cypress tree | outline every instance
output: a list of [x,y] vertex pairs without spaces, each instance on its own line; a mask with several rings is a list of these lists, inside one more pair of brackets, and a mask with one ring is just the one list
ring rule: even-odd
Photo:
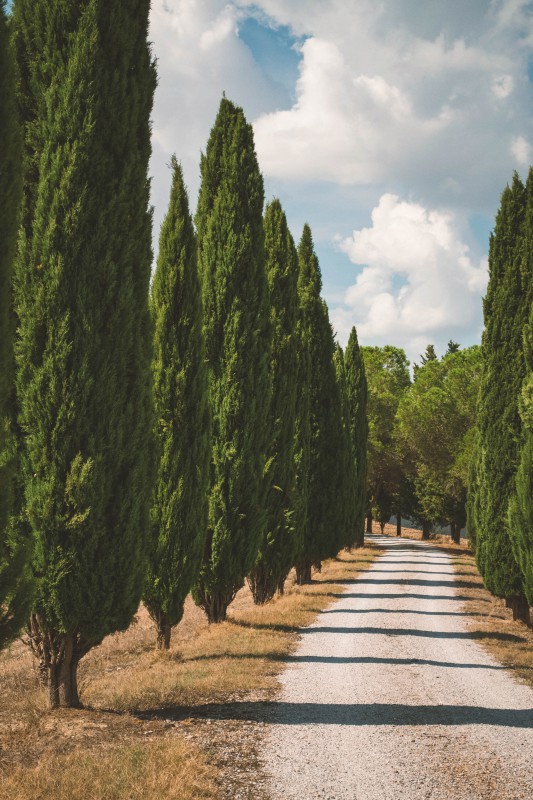
[[24,229],[16,265],[16,311],[20,320],[17,347],[17,398],[22,436],[26,517],[36,539],[35,572],[39,577],[31,627],[32,644],[48,677],[51,705],[78,705],[77,668],[80,658],[109,633],[127,628],[137,608],[143,588],[152,476],[151,326],[147,299],[152,256],[148,172],[150,152],[150,120],[156,72],[147,41],[149,0],[135,0],[127,5],[117,0],[16,0],[13,13],[21,75],[21,101],[26,141]]
[[360,547],[364,545],[364,528],[367,499],[367,457],[368,423],[366,410],[367,402],[367,384],[363,358],[359,347],[356,329],[352,327],[345,355],[346,382],[350,423],[350,431],[355,467],[355,489],[356,495],[355,522],[355,546]]
[[489,282],[484,305],[485,328],[482,341],[483,367],[478,414],[479,440],[477,473],[475,483],[480,498],[468,504],[475,510],[476,556],[486,586],[493,594],[505,598],[513,610],[515,618],[527,619],[528,611],[521,571],[512,549],[507,523],[508,505],[514,485],[518,462],[518,444],[521,428],[517,399],[525,376],[525,364],[522,345],[522,335],[529,311],[530,296],[524,284],[520,261],[525,203],[525,192],[523,184],[515,173],[512,185],[504,190],[489,248]]
[[[526,187],[526,206],[524,228],[521,244],[520,257],[522,289],[531,310],[523,332],[523,346],[525,375],[518,403],[522,431],[519,442],[518,465],[513,492],[511,496],[509,508],[509,533],[514,554],[522,573],[525,594],[529,605],[533,607],[533,420],[533,169],[530,169]],[[524,616],[527,622],[527,615],[524,609]]]
[[196,241],[181,168],[174,156],[172,162],[173,176],[169,208],[161,230],[158,260],[151,291],[151,309],[154,326],[154,350],[152,363],[156,428],[159,460],[151,518],[152,538],[147,583],[144,595],[145,604],[157,627],[157,645],[159,649],[169,649],[171,628],[181,620],[185,598],[198,574],[207,528],[207,487],[210,453],[209,419],[201,297],[196,257]]
[[254,148],[252,128],[246,121],[242,110],[223,97],[201,164],[202,178],[197,211],[198,256],[204,303],[204,321],[212,428],[212,454],[209,499],[208,531],[199,580],[194,590],[195,600],[205,611],[211,623],[225,620],[227,608],[254,565],[265,528],[265,455],[270,437],[269,411],[270,403],[270,348],[268,287],[265,270],[263,218],[263,183]]
[[340,446],[341,416],[340,396],[333,359],[335,346],[326,304],[320,297],[322,283],[319,263],[315,253],[310,227],[306,224],[298,247],[299,269],[299,291],[309,347],[311,369],[309,392],[310,424],[310,438],[307,517],[302,546],[296,562],[297,582],[301,584],[311,581],[311,569],[313,565],[318,567],[323,559],[336,555],[339,532],[342,522],[342,513],[337,497],[338,465],[337,454]]
[[297,531],[294,526],[294,513],[296,470],[294,451],[298,354],[297,324],[298,320],[298,259],[296,249],[280,202],[276,199],[267,206],[264,219],[266,264],[270,303],[270,320],[272,340],[272,352],[270,368],[272,389],[270,412],[271,438],[266,456],[271,463],[268,479],[269,488],[266,506],[266,527],[257,562],[248,579],[256,603],[264,603],[271,599],[285,579],[293,564],[297,549]]
[[4,2],[0,0],[0,142],[0,247],[0,647],[8,643],[18,632],[27,614],[30,594],[27,564],[29,543],[20,530],[13,523],[16,468],[16,449],[12,416],[14,371],[13,366],[13,328],[11,285],[13,260],[15,255],[17,228],[22,185],[22,142],[15,97],[15,76]]
[[350,549],[356,540],[357,485],[356,478],[356,467],[353,444],[351,434],[351,418],[348,398],[346,373],[343,350],[337,343],[334,354],[334,362],[341,406],[340,428],[339,435],[340,449],[338,453],[338,479],[337,490],[339,509],[338,549],[344,548]]

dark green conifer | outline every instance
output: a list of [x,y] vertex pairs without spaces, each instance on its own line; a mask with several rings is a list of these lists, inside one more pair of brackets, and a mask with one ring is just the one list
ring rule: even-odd
[[[525,594],[529,605],[533,607],[533,169],[530,169],[526,187],[526,207],[523,234],[521,242],[520,255],[522,290],[531,310],[523,332],[523,346],[525,374],[521,392],[518,402],[521,425],[521,436],[519,441],[518,466],[509,508],[509,533],[514,554],[522,573]],[[524,608],[524,617],[527,622],[527,614]]]
[[350,422],[350,430],[355,466],[356,505],[355,516],[356,520],[354,545],[360,547],[364,545],[364,529],[367,498],[367,443],[368,437],[367,402],[367,384],[363,358],[359,347],[356,329],[352,327],[345,355],[346,381]]
[[269,488],[266,506],[266,527],[257,562],[248,579],[256,603],[264,603],[271,599],[283,583],[293,564],[298,547],[294,516],[296,470],[294,450],[297,390],[298,346],[297,330],[298,316],[298,256],[281,204],[277,199],[267,205],[264,221],[265,235],[266,269],[269,288],[272,352],[270,369],[272,389],[270,412],[271,437],[266,455],[271,463],[268,479]]
[[11,304],[12,300],[11,284],[22,184],[22,142],[15,97],[15,76],[4,3],[0,0],[0,247],[0,647],[8,643],[18,632],[27,614],[30,599],[29,574],[27,566],[29,541],[13,523],[16,464],[16,450],[12,416],[14,383],[13,344],[14,327]]
[[210,483],[208,532],[200,576],[194,591],[196,602],[203,607],[211,623],[224,620],[227,608],[254,565],[265,528],[266,453],[271,436],[269,417],[270,397],[270,346],[268,288],[265,270],[263,218],[263,183],[254,148],[252,127],[246,122],[243,111],[224,97],[201,162],[202,179],[197,212],[198,256],[204,303],[204,326],[207,356],[213,444]]
[[143,591],[153,465],[151,378],[151,325],[147,300],[152,256],[149,199],[150,116],[155,85],[155,68],[147,41],[149,0],[134,0],[126,5],[118,0],[15,0],[13,12],[21,81],[20,103],[25,127],[24,229],[16,264],[16,311],[20,322],[17,349],[17,398],[22,435],[26,517],[36,539],[35,571],[38,576],[37,595],[31,621],[32,643],[48,676],[51,706],[79,704],[76,678],[79,659],[108,634],[128,627]]
[[468,504],[475,509],[476,556],[486,587],[495,595],[505,598],[513,609],[515,618],[525,619],[528,614],[522,574],[512,549],[507,522],[508,508],[518,464],[518,445],[521,429],[518,400],[525,374],[525,363],[522,344],[522,335],[529,314],[531,295],[524,283],[521,260],[521,240],[524,225],[525,191],[523,184],[515,173],[512,185],[504,190],[489,248],[489,283],[484,304],[485,329],[482,341],[483,367],[478,413],[479,439],[477,473],[475,483],[480,498]]
[[299,293],[309,347],[311,369],[309,394],[310,410],[310,439],[307,516],[302,548],[296,560],[297,581],[301,583],[310,582],[312,565],[319,566],[323,559],[336,555],[339,531],[342,524],[342,511],[337,501],[338,462],[337,455],[340,446],[341,416],[340,396],[333,359],[335,346],[326,304],[320,297],[322,283],[320,269],[309,226],[305,225],[298,249],[299,265]]
[[339,344],[336,344],[334,355],[334,362],[340,398],[341,410],[339,438],[338,465],[338,478],[337,491],[339,511],[338,545],[337,551],[343,547],[349,549],[354,546],[356,539],[357,507],[358,495],[357,488],[355,455],[351,433],[351,418],[347,387],[347,378],[343,351]]
[[147,583],[144,595],[145,604],[157,627],[157,645],[159,649],[169,649],[171,628],[181,620],[185,599],[198,574],[207,530],[207,494],[210,447],[209,417],[200,283],[197,270],[196,241],[181,167],[173,156],[172,161],[173,176],[169,208],[162,226],[157,266],[152,285],[151,308],[154,330],[153,376],[156,434],[159,458],[151,519],[152,535]]

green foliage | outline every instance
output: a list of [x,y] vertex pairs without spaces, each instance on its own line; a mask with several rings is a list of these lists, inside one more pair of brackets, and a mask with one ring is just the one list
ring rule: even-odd
[[479,439],[475,484],[478,497],[469,502],[475,513],[473,522],[476,538],[476,556],[486,587],[496,595],[510,599],[523,598],[523,577],[512,550],[507,519],[509,502],[515,483],[521,427],[518,405],[518,399],[526,371],[522,342],[522,336],[531,304],[531,273],[524,269],[524,225],[526,198],[524,186],[516,174],[511,185],[504,189],[489,250],[489,283],[484,304],[485,329],[482,341],[483,366],[478,413]]
[[[398,447],[395,429],[395,417],[401,398],[411,384],[409,373],[409,363],[403,350],[392,346],[383,347],[361,347],[368,389],[367,411],[368,425],[367,507],[374,509],[381,519],[389,517],[395,500],[400,498],[400,490],[403,485],[403,474],[402,455]],[[398,507],[398,513],[405,512],[405,508]]]
[[341,402],[333,358],[335,346],[326,304],[320,297],[321,279],[319,264],[314,249],[310,226],[305,225],[298,249],[299,267],[299,278],[298,287],[305,329],[305,338],[309,343],[310,365],[309,403],[310,415],[310,436],[307,519],[303,539],[303,546],[297,560],[297,570],[301,580],[309,580],[311,565],[320,563],[324,558],[336,555],[342,539],[343,512],[339,496],[339,473],[340,467],[337,455],[341,447],[342,429]]
[[[514,488],[510,498],[508,524],[513,552],[521,570],[525,594],[529,605],[533,605],[533,305],[528,322],[524,329],[523,340],[526,368],[526,372],[519,401],[519,411],[522,424],[521,446],[519,452],[519,459]],[[528,203],[528,213],[532,213],[533,209]],[[531,259],[531,246],[527,255]],[[531,245],[533,240],[528,236]],[[532,232],[528,227],[528,235]],[[532,188],[528,185],[528,191]],[[530,172],[530,182],[532,177]]]
[[296,414],[298,358],[298,343],[297,326],[299,315],[297,284],[298,280],[298,259],[296,249],[279,200],[274,200],[267,206],[264,218],[266,265],[270,302],[270,323],[272,335],[271,375],[272,393],[270,409],[270,422],[271,438],[268,445],[268,459],[271,464],[268,480],[268,493],[266,507],[266,527],[258,558],[249,578],[255,602],[262,603],[270,599],[285,579],[293,564],[298,549],[301,530],[295,527],[294,511],[296,502],[296,469],[294,447]]
[[[126,629],[136,611],[143,587],[152,475],[151,326],[147,301],[151,262],[151,219],[147,173],[150,150],[150,115],[156,78],[147,38],[149,1],[135,0],[127,5],[117,0],[62,1],[16,0],[13,9],[17,53],[21,70],[20,101],[25,129],[24,227],[16,265],[16,310],[20,321],[17,348],[17,397],[22,435],[25,518],[36,538],[35,570],[39,577],[35,612],[41,629],[58,643],[75,636],[74,660],[113,631]],[[62,644],[58,644],[57,658],[67,657]]]
[[367,460],[368,429],[367,410],[367,383],[362,353],[358,343],[357,334],[355,327],[351,331],[344,358],[345,364],[347,397],[350,426],[350,433],[355,469],[355,542],[356,546],[362,546],[364,541],[364,520],[366,508]]
[[156,428],[159,460],[152,512],[152,543],[144,601],[158,627],[161,645],[168,645],[171,626],[176,625],[182,617],[184,601],[197,576],[202,557],[207,527],[207,491],[210,456],[210,433],[200,280],[197,272],[196,241],[181,167],[173,156],[172,161],[173,174],[169,208],[161,229],[158,260],[151,291],[151,309],[154,326],[154,350],[152,363]]
[[22,141],[15,97],[15,73],[3,0],[0,4],[0,142],[0,196],[1,200],[0,217],[0,648],[8,643],[18,632],[26,616],[31,599],[29,570],[27,565],[30,541],[14,523],[17,457],[15,437],[13,429],[13,386],[14,382],[13,355],[14,322],[12,312],[11,284],[22,184]]
[[406,453],[412,480],[415,486],[417,502],[416,516],[433,524],[445,525],[452,523],[460,530],[466,522],[466,498],[473,438],[475,434],[476,408],[481,372],[481,352],[479,347],[472,347],[461,351],[453,350],[441,360],[429,359],[418,371],[416,380],[402,397],[397,414],[397,430],[402,449]]
[[347,379],[344,356],[341,347],[337,343],[334,354],[334,361],[337,383],[340,396],[341,412],[340,422],[341,426],[339,441],[340,448],[337,455],[339,475],[337,487],[339,519],[338,540],[338,550],[342,547],[350,548],[357,543],[357,514],[359,497],[354,446],[351,431],[352,420],[347,387]]
[[252,127],[245,120],[243,111],[223,97],[201,164],[202,179],[196,219],[199,251],[198,255],[204,302],[204,326],[208,367],[213,446],[210,482],[208,535],[199,581],[194,590],[195,598],[213,622],[224,619],[227,607],[253,567],[265,528],[265,455],[271,436],[269,413],[270,403],[270,337],[267,280],[265,270],[263,219],[263,184],[254,148]]

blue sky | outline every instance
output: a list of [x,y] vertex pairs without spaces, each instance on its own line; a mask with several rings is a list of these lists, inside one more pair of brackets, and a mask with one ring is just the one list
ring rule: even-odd
[[199,185],[199,162],[223,92],[242,107],[252,125],[267,198],[280,197],[296,240],[305,221],[311,225],[323,275],[324,294],[338,339],[343,346],[354,323],[364,344],[396,344],[415,360],[430,341],[442,353],[450,337],[464,345],[479,342],[482,328],[482,297],[486,287],[488,238],[502,191],[515,169],[525,178],[532,159],[533,131],[533,2],[519,0],[287,0],[152,0],[150,36],[158,63],[159,82],[153,114],[152,200],[155,210],[154,247],[168,200],[171,153],[181,160],[194,209]]
[[525,178],[531,159],[533,136],[533,6],[524,0],[381,0],[213,0],[153,0],[151,35],[159,62],[159,80],[154,113],[153,195],[157,231],[166,205],[170,177],[166,165],[173,150],[182,161],[193,207],[198,193],[200,151],[204,149],[222,92],[241,105],[254,128],[257,152],[264,176],[267,201],[277,195],[285,208],[293,235],[298,239],[305,221],[311,225],[323,275],[324,293],[339,341],[344,345],[354,323],[364,344],[397,344],[414,360],[430,341],[442,353],[451,338],[465,345],[479,342],[482,328],[482,297],[486,289],[488,240],[502,191],[515,169]]

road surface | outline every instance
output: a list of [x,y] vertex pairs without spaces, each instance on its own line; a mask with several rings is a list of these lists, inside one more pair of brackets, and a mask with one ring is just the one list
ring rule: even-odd
[[519,683],[469,636],[462,611],[461,589],[456,587],[451,562],[445,553],[426,543],[372,536],[384,549],[382,556],[302,633],[301,644],[281,678],[282,696],[269,715],[269,733],[263,754],[273,800],[529,800],[533,797],[533,689]]

